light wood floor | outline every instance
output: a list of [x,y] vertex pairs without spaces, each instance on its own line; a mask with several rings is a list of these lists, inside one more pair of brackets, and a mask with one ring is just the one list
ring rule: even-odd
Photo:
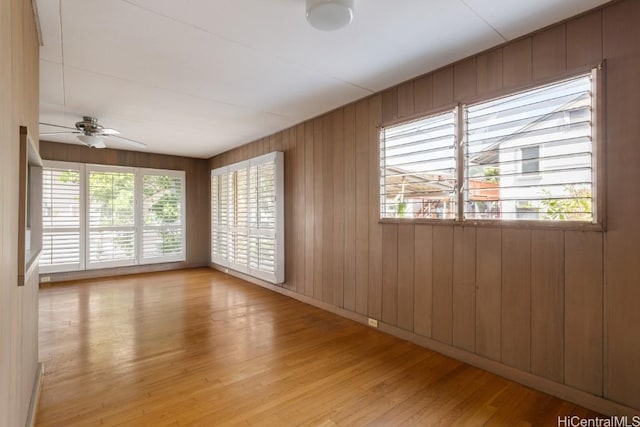
[[66,283],[40,290],[40,359],[45,363],[45,375],[37,421],[38,426],[73,426],[118,425],[128,426],[241,425],[287,426],[292,425],[348,426],[367,425],[393,426],[398,425],[542,425],[557,426],[557,415],[592,417],[596,414],[420,347],[289,298],[208,269],[200,269]]

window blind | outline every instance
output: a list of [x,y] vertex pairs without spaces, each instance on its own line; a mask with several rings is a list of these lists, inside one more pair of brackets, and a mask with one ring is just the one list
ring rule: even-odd
[[381,218],[433,218],[456,219],[457,171],[456,126],[456,111],[449,111],[444,113],[397,125],[382,128],[380,136],[380,180],[380,214]]
[[87,239],[88,249],[87,264],[89,268],[121,266],[134,264],[136,260],[135,245],[136,238],[135,185],[135,171],[124,169],[103,168],[91,165],[88,169],[88,192]]
[[212,262],[274,283],[282,283],[284,279],[284,253],[283,182],[283,153],[272,153],[215,170],[211,172]]
[[465,110],[466,137],[465,152],[465,219],[479,219],[593,221],[593,183],[594,165],[592,135],[592,76],[589,74],[489,101],[467,106]]
[[142,252],[141,256],[143,261],[176,261],[184,258],[184,237],[183,233],[184,225],[184,172],[142,170],[142,221],[143,225],[142,234]]
[[43,169],[42,197],[43,201],[43,247],[40,259],[40,267],[42,272],[46,273],[81,268],[81,256],[82,248],[80,236],[81,232],[81,198],[80,171],[78,167],[72,167],[63,165],[59,167],[52,167]]

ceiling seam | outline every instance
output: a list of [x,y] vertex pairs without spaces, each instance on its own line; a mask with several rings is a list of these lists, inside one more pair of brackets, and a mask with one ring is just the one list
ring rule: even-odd
[[171,89],[135,80],[125,78],[105,73],[102,73],[75,66],[68,66],[69,68],[93,74],[143,86],[148,88],[162,90],[171,93],[195,99],[205,100],[227,106],[233,107],[247,111],[270,115],[286,119],[290,117],[286,115],[264,110],[256,109],[246,106],[223,101],[217,99],[200,96]]
[[150,13],[164,18],[174,22],[223,40],[230,43],[234,44],[261,55],[276,59],[285,64],[299,68],[303,70],[323,76],[372,94],[376,92],[375,90],[367,88],[357,84],[323,72],[307,67],[278,55],[267,55],[252,46],[227,37],[217,33],[212,32],[204,28],[159,12],[154,10],[137,4],[130,0],[121,0],[122,2]]
[[461,3],[465,6],[472,12],[488,26],[500,37],[502,38],[504,42],[505,42],[509,41],[507,37],[506,37],[496,28],[491,24],[478,12],[474,9],[468,4],[467,4],[465,0],[460,0]]
[[58,8],[59,12],[58,14],[60,29],[60,38],[61,60],[62,82],[63,106],[63,111],[66,116],[66,105],[67,107],[66,98],[66,89],[65,68],[64,45],[63,29],[62,20],[62,0],[58,0]]

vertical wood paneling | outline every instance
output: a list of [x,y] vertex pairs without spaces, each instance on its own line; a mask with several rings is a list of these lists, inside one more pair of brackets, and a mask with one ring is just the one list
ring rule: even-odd
[[479,95],[495,91],[502,88],[503,72],[503,66],[502,49],[498,49],[482,54],[477,57],[477,92]]
[[597,233],[566,231],[565,236],[565,343],[564,351],[565,357],[565,383],[581,390],[598,395],[602,395],[603,331],[603,286],[602,235]]
[[534,79],[544,78],[562,73],[566,70],[567,57],[566,44],[566,25],[559,25],[532,36],[532,73]]
[[501,354],[501,271],[502,255],[501,232],[500,228],[477,228],[476,272],[476,352],[480,355],[495,360],[500,360]]
[[477,67],[476,58],[472,58],[456,64],[454,67],[454,75],[453,79],[454,89],[454,101],[462,101],[475,96],[477,92],[477,84],[476,71]]
[[447,67],[435,72],[433,75],[433,107],[435,108],[449,105],[453,103],[453,67]]
[[453,227],[449,226],[433,226],[433,304],[432,337],[437,340],[447,344],[452,344],[452,328],[453,312],[452,307],[453,285]]
[[16,205],[18,200],[19,152],[20,145],[19,126],[26,126],[38,147],[38,46],[31,2],[20,0],[0,1],[0,147],[2,151],[0,158],[0,426],[26,426],[27,413],[38,362],[38,269],[25,277],[25,286],[17,287],[18,209]]
[[640,371],[638,363],[640,355],[640,270],[637,266],[640,249],[640,225],[637,218],[640,207],[637,185],[640,180],[640,169],[637,164],[640,159],[640,121],[638,117],[638,95],[640,91],[640,82],[638,75],[640,64],[640,2],[627,0],[615,3],[603,10],[603,26],[604,56],[607,60],[606,78],[607,180],[607,207],[606,264],[606,320],[606,396],[612,399],[640,409]]
[[398,91],[396,87],[394,87],[384,91],[381,96],[382,102],[382,123],[386,123],[394,120],[398,118]]
[[398,230],[398,252],[397,256],[398,270],[398,275],[397,280],[398,284],[397,299],[398,297],[397,320],[397,325],[406,330],[413,331],[414,325],[414,275],[415,267],[414,263],[415,249],[415,226],[412,224],[400,224]]
[[[479,355],[591,393],[602,394],[617,401],[640,408],[640,373],[636,368],[640,353],[640,332],[627,326],[640,323],[634,304],[640,297],[640,276],[628,267],[637,253],[640,234],[633,212],[640,210],[633,185],[640,180],[635,153],[640,135],[635,100],[640,44],[628,42],[639,38],[640,2],[620,0],[599,11],[592,12],[402,84],[300,126],[291,136],[277,134],[217,157],[214,161],[225,164],[253,153],[262,154],[279,145],[293,150],[290,176],[300,180],[299,193],[294,192],[294,234],[300,236],[300,250],[288,253],[296,260],[293,277],[300,271],[295,290],[328,302]],[[419,113],[428,113],[451,104],[509,88],[519,88],[537,79],[546,79],[607,58],[606,83],[607,115],[607,233],[549,230],[415,224],[378,224],[379,177],[378,124]],[[606,288],[601,276],[606,266]],[[603,260],[603,241],[606,248],[606,265]]]
[[567,68],[571,70],[578,67],[589,65],[594,65],[602,61],[603,56],[602,51],[603,46],[602,29],[602,11],[595,11],[595,12],[585,15],[570,21],[566,24],[567,54]]
[[324,208],[324,193],[323,189],[324,181],[324,175],[323,124],[323,118],[320,117],[313,120],[313,144],[314,174],[313,179],[314,189],[313,193],[314,197],[314,226],[313,255],[314,259],[313,278],[313,298],[321,300],[322,298],[324,283],[323,246]]
[[295,161],[294,172],[296,199],[294,206],[295,229],[294,250],[293,261],[295,265],[296,293],[305,294],[305,217],[306,205],[305,182],[305,146],[304,142],[305,136],[305,125],[301,124],[295,127]]
[[530,371],[531,344],[531,230],[505,229],[502,232],[502,296],[501,300],[502,328],[501,354],[503,363],[525,371]]
[[432,75],[429,74],[418,78],[414,82],[414,105],[415,113],[424,113],[431,110],[433,105],[433,82]]
[[369,101],[368,145],[369,149],[368,158],[368,183],[369,193],[368,197],[369,245],[368,286],[369,290],[368,299],[368,316],[374,318],[380,318],[382,311],[382,231],[379,221],[379,170],[380,166],[379,153],[379,127],[382,122],[381,96],[372,96]]
[[[282,132],[282,150],[284,153],[284,167],[285,215],[284,219],[285,227],[285,280],[284,287],[291,290],[295,290],[295,284],[293,255],[294,233],[295,222],[293,216],[293,207],[296,195],[294,188],[294,177],[292,173],[294,150],[291,146],[290,128]],[[242,157],[244,160],[248,159],[248,145],[241,146]]]
[[355,143],[356,139],[355,106],[352,104],[344,108],[344,194],[345,198],[344,241],[344,308],[352,311],[356,311],[356,184],[356,150]]
[[344,150],[344,109],[339,109],[334,112],[333,125],[333,201],[334,208],[333,217],[332,257],[333,255],[333,279],[331,284],[334,288],[333,293],[333,304],[339,307],[344,307],[344,287],[345,233],[344,225],[345,219],[345,195],[344,191],[345,187],[344,170],[345,157]]
[[503,47],[503,84],[505,88],[515,86],[522,85],[531,81],[532,77],[532,57],[531,38],[528,37],[518,41],[507,45]]
[[476,292],[476,229],[471,227],[456,227],[454,231],[454,253],[453,276],[453,345],[471,352],[475,352]]
[[368,139],[369,119],[369,110],[368,99],[356,103],[355,119],[356,123],[355,134],[356,142],[355,146],[356,152],[355,162],[356,218],[355,228],[356,232],[356,312],[367,315],[368,307],[369,281],[369,176],[369,143]]
[[333,265],[334,257],[334,247],[337,243],[334,240],[334,232],[333,228],[335,196],[334,189],[334,170],[333,147],[334,143],[333,138],[334,133],[333,122],[333,114],[329,113],[324,116],[322,120],[323,132],[322,149],[323,153],[323,197],[321,201],[322,205],[322,216],[323,220],[322,229],[322,270],[323,274],[322,279],[322,300],[328,303],[334,304],[334,278],[335,266]]
[[564,231],[553,231],[537,230],[532,232],[531,291],[531,372],[537,375],[559,382],[563,382],[564,304]]
[[432,324],[432,288],[433,256],[432,252],[433,230],[431,225],[419,224],[415,226],[414,284],[415,293],[414,302],[414,331],[418,334],[431,338]]
[[314,251],[315,211],[314,206],[315,202],[314,191],[314,127],[313,122],[309,121],[304,124],[304,142],[305,164],[305,204],[306,208],[305,213],[305,289],[304,293],[308,296],[313,296],[314,286],[314,259],[315,261]]
[[398,224],[382,224],[382,319],[385,323],[396,326],[397,322],[398,268]]
[[414,81],[409,81],[397,87],[397,101],[398,103],[397,107],[398,117],[401,118],[412,115],[415,111],[414,104]]

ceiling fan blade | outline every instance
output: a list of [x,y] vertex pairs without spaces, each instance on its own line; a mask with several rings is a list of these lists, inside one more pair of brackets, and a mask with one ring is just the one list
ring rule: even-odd
[[69,131],[70,132],[52,132],[40,133],[40,136],[50,136],[54,135],[75,134],[79,134],[81,133],[77,131],[73,132]]
[[61,128],[75,130],[73,131],[78,130],[74,127],[71,127],[59,125],[47,123],[40,122],[39,124],[41,125],[48,126],[56,127]]
[[120,132],[114,129],[108,128],[104,128],[99,131],[100,136],[101,135],[105,135],[112,136],[119,135],[120,133]]
[[106,144],[102,141],[99,142],[89,146],[92,148],[101,149],[103,148],[106,148]]
[[140,147],[146,147],[147,145],[141,142],[130,139],[117,135],[110,135],[110,137],[122,139],[123,141],[124,142],[128,144]]

